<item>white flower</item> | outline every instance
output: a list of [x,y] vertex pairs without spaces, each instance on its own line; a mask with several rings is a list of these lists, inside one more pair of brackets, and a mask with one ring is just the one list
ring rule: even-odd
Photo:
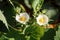
[[47,16],[43,14],[40,14],[36,19],[38,24],[40,25],[44,25],[48,24],[48,20],[49,20]]
[[21,13],[18,15],[17,13],[16,17],[16,21],[21,22],[19,23],[25,24],[28,20],[29,22],[29,15],[26,13]]

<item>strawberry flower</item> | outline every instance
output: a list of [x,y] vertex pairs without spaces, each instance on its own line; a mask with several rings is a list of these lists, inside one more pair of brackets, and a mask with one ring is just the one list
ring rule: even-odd
[[44,25],[48,24],[48,20],[49,20],[47,16],[43,14],[40,14],[36,19],[38,24],[40,25]]
[[17,13],[16,17],[16,21],[17,21],[23,24],[27,24],[25,23],[29,21],[29,15],[26,13],[21,13],[18,15]]

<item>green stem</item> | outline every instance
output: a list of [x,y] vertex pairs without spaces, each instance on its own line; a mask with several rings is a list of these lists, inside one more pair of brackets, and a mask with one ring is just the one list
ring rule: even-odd
[[25,8],[23,7],[24,6],[19,3],[14,1],[11,2],[15,3],[20,7],[22,7],[20,8],[24,10],[22,11],[25,11]]
[[29,27],[27,26],[26,26],[23,31],[22,34],[24,34],[26,29]]
[[34,8],[34,13],[33,11],[34,15],[34,19],[36,16],[37,12]]
[[15,7],[11,0],[9,0],[9,1],[14,8],[15,8]]

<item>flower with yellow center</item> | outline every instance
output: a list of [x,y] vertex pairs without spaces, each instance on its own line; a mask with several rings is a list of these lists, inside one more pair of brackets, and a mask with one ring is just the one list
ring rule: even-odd
[[48,20],[49,20],[47,16],[43,14],[40,14],[36,19],[38,24],[40,25],[44,25],[48,24]]
[[25,24],[28,20],[29,22],[29,15],[26,13],[20,13],[20,15],[17,14],[16,17],[16,21],[21,22],[19,23]]

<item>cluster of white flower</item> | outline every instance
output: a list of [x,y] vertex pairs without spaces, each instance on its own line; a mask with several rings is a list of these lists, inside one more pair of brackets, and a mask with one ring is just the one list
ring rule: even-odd
[[[20,13],[20,15],[17,14],[16,17],[16,21],[17,21],[23,24],[27,24],[25,23],[28,22],[30,17],[29,16],[27,13]],[[44,25],[48,24],[49,19],[46,15],[42,14],[38,15],[38,17],[36,19],[36,20],[39,25]]]

